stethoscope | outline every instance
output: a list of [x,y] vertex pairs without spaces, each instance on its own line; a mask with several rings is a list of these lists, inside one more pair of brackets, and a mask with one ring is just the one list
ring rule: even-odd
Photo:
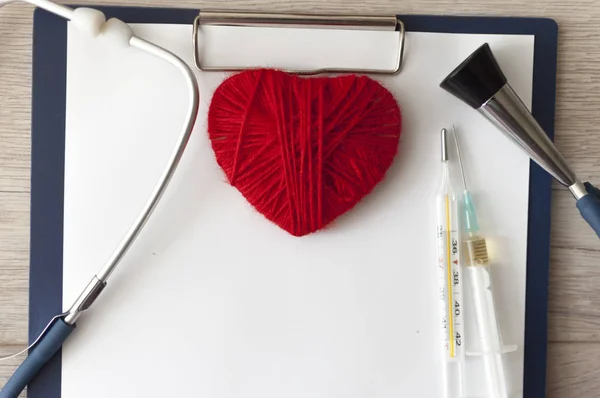
[[[163,172],[147,202],[129,230],[106,263],[91,280],[66,312],[55,316],[32,344],[25,351],[29,350],[29,354],[0,392],[0,398],[16,398],[43,367],[61,347],[72,332],[79,317],[90,307],[105,288],[109,277],[119,264],[139,234],[159,202],[178,166],[191,135],[198,112],[199,98],[198,84],[194,74],[184,61],[168,50],[136,36],[129,25],[120,20],[113,18],[106,21],[105,15],[99,10],[88,8],[80,8],[74,9],[45,0],[21,0],[39,7],[68,20],[81,32],[89,36],[102,39],[109,45],[124,47],[133,47],[166,61],[181,72],[186,82],[189,100],[185,121],[175,147]],[[19,0],[0,0],[0,7],[13,2]]]

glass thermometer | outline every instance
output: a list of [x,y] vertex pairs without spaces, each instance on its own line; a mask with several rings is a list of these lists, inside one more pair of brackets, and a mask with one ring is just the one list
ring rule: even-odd
[[448,153],[447,148],[447,129],[441,129],[442,159],[442,178],[436,198],[437,214],[437,273],[439,297],[439,317],[443,357],[443,380],[444,398],[454,398],[463,396],[462,366],[464,359],[464,337],[462,277],[460,258],[458,210],[457,198],[451,186]]

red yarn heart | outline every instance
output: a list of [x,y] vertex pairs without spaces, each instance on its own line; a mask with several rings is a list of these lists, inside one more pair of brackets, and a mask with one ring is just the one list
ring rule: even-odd
[[229,180],[258,211],[292,235],[301,236],[316,231],[353,207],[381,181],[397,153],[401,127],[401,112],[392,94],[375,81],[365,76],[348,75],[332,78],[304,78],[269,69],[248,70],[230,77],[218,87],[213,97],[208,114],[208,132],[217,161]]

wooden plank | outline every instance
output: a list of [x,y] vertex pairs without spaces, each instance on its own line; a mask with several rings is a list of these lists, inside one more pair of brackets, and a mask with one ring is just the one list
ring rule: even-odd
[[551,267],[549,289],[549,340],[562,342],[571,341],[587,341],[600,342],[600,287],[600,252],[580,249],[554,248],[551,255]]
[[19,4],[2,7],[0,11],[0,179],[0,191],[29,192],[30,137],[30,102],[31,80],[31,13],[32,7]]
[[548,398],[598,397],[600,390],[600,344],[594,343],[554,343],[549,345],[548,354],[548,365],[547,378]]
[[0,192],[0,319],[0,343],[21,344],[27,341],[28,281],[29,237],[29,197],[28,193],[12,192]]

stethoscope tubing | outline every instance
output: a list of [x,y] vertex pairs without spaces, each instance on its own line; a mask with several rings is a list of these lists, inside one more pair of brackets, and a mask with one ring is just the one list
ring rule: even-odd
[[[131,46],[165,61],[180,71],[186,83],[188,100],[185,119],[173,151],[164,170],[147,201],[134,222],[108,260],[91,280],[65,314],[56,315],[29,349],[29,353],[27,357],[0,391],[0,398],[16,398],[60,348],[76,327],[76,322],[84,311],[90,307],[105,287],[110,276],[119,264],[142,230],[164,194],[179,165],[192,133],[198,112],[199,104],[199,91],[196,77],[188,65],[180,58],[171,52],[157,45],[136,36],[127,24],[119,20],[113,19],[106,21],[101,11],[88,8],[74,9],[45,0],[19,0],[29,3],[73,22],[75,26],[89,35],[107,37],[107,41],[123,46]],[[0,7],[13,2],[18,0],[0,0]]]

